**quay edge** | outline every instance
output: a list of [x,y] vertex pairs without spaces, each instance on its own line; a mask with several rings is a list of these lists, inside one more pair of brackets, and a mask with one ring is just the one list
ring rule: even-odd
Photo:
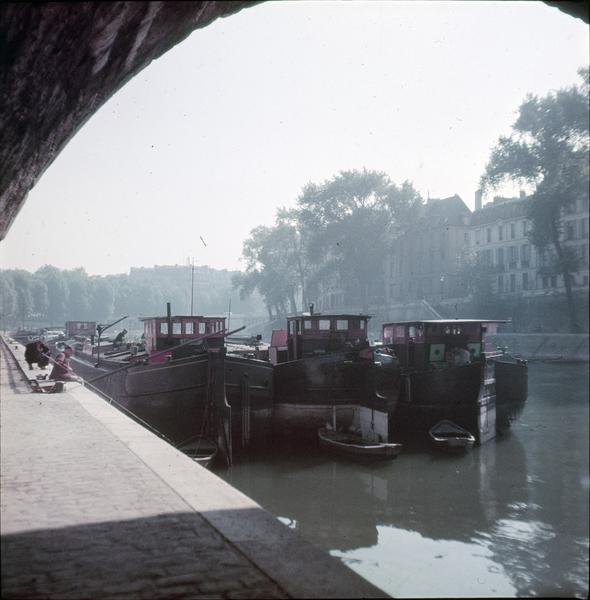
[[557,360],[565,362],[590,362],[589,341],[590,337],[588,333],[576,334],[541,333],[497,333],[488,335],[488,341],[498,347],[507,347],[510,352],[520,356],[526,360],[537,361],[550,361]]

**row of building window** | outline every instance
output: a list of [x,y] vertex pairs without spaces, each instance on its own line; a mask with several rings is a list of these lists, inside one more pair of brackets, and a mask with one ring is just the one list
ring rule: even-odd
[[[499,275],[497,281],[497,289],[498,293],[526,291],[535,289],[534,282],[534,276],[530,277],[528,272],[522,272],[520,282],[518,282],[517,275],[513,273],[508,276]],[[558,275],[547,275],[543,276],[539,276],[539,284],[536,289],[546,289],[563,287],[561,279]],[[583,275],[577,278],[575,274],[570,274],[570,283],[573,287],[580,286],[588,286],[588,275]]]
[[[473,232],[474,238],[474,245],[481,245],[482,243],[490,243],[516,239],[518,237],[525,238],[528,234],[530,229],[528,220],[520,221],[520,226],[515,222],[484,228],[486,229],[477,229]],[[577,220],[569,220],[564,222],[564,236],[566,240],[582,239],[588,236],[589,228],[588,217]],[[470,232],[465,232],[465,241],[469,243],[470,237]],[[483,238],[485,235],[485,242]]]

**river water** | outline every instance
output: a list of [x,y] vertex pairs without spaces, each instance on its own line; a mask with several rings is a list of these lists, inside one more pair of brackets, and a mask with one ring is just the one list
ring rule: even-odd
[[382,464],[362,464],[328,454],[313,445],[306,448],[284,447],[235,463],[230,470],[216,473],[256,501],[307,540],[324,549],[390,595],[398,597],[588,597],[589,565],[589,423],[588,364],[537,363],[529,365],[529,394],[525,410],[507,434],[459,456],[440,455],[426,446],[405,447],[396,459]]

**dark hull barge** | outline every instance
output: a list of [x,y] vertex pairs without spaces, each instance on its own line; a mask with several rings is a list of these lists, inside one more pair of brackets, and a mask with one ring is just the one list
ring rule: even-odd
[[88,386],[100,392],[126,413],[156,431],[178,447],[200,437],[209,435],[214,443],[219,431],[212,432],[213,424],[217,430],[221,410],[227,438],[234,452],[252,446],[264,445],[269,441],[272,412],[273,382],[272,366],[269,362],[231,354],[224,346],[225,319],[220,317],[170,316],[144,319],[145,354],[134,355],[130,352],[103,353],[97,362],[97,352],[88,347],[77,349],[72,359],[73,370],[83,378]]
[[[367,339],[367,315],[340,314],[336,315],[313,313],[287,318],[288,329],[273,332],[270,351],[271,359],[274,363],[274,399],[273,430],[277,436],[296,435],[317,438],[318,429],[335,419],[342,430],[354,427],[360,430],[362,409],[371,405],[372,393],[371,373],[372,369],[372,356]],[[388,432],[384,431],[380,433],[383,441],[387,441]]]
[[403,439],[408,436],[427,436],[432,428],[442,420],[449,420],[473,434],[477,443],[483,443],[508,427],[511,421],[522,412],[527,396],[527,366],[524,360],[510,360],[507,356],[485,346],[484,334],[505,321],[489,321],[469,319],[453,319],[391,323],[383,325],[383,348],[377,351],[376,358],[381,352],[384,360],[374,362],[379,372],[375,377],[380,386],[380,393],[389,398],[393,405],[390,413],[390,427],[396,439]]

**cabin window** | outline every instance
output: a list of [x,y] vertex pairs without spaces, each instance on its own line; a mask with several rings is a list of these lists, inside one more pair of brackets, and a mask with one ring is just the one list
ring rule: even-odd
[[360,322],[360,329],[365,330],[366,328],[366,321],[365,319],[361,319]]
[[303,322],[303,329],[306,330],[311,330],[312,328],[312,320],[308,319],[304,319]]
[[415,326],[409,326],[408,329],[408,336],[412,338],[415,338],[416,336],[417,330]]
[[206,333],[206,323],[204,322],[199,322],[198,325],[198,332],[201,336],[202,335]]
[[319,322],[319,330],[325,330],[323,331],[330,330],[330,320],[328,319],[320,319]]
[[185,322],[185,334],[190,335],[192,335],[194,332],[194,323],[192,322]]
[[346,330],[348,330],[348,319],[338,319],[336,322],[337,326],[337,330],[341,331]]
[[392,343],[393,341],[393,327],[388,326],[383,328],[383,343],[387,344],[388,343]]
[[160,325],[160,334],[168,335],[168,323],[164,322],[161,322]]
[[182,325],[181,322],[173,322],[172,327],[174,336],[175,335],[179,335],[182,333],[181,328]]
[[288,326],[289,334],[293,334],[294,332],[294,321],[289,321]]
[[477,342],[471,342],[467,344],[467,348],[470,353],[471,359],[473,361],[479,359],[481,354],[481,343]]
[[444,361],[445,357],[445,344],[443,343],[430,344],[429,361],[432,362],[440,362]]

